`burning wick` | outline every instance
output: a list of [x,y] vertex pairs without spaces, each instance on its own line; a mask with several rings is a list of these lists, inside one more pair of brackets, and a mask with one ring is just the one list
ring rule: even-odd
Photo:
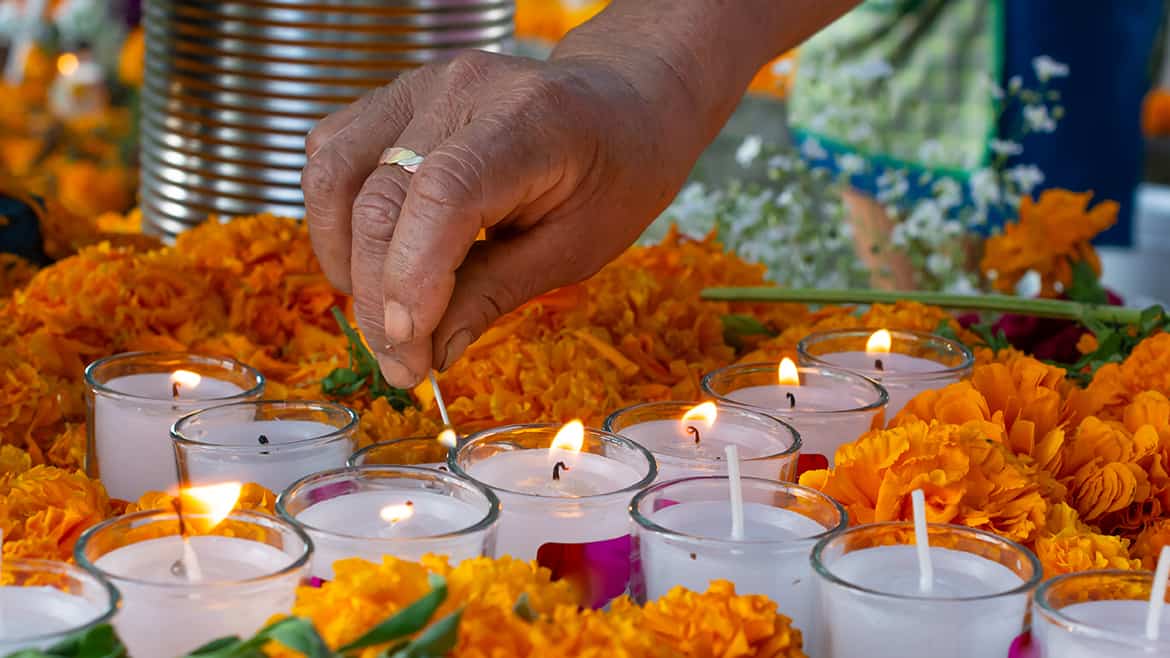
[[178,381],[173,381],[171,388],[172,398],[177,400],[180,396],[180,385]]
[[571,470],[569,466],[563,461],[558,461],[554,466],[552,476],[553,481],[559,481],[561,478],[561,470],[567,471]]
[[796,399],[794,393],[790,392],[786,392],[786,396],[788,403],[789,401],[790,408],[794,408],[796,405]]
[[694,442],[697,446],[701,441],[700,433],[697,427],[691,426],[686,426],[686,432],[694,437]]
[[184,518],[180,492],[174,501],[174,505],[178,521],[179,534],[182,544],[182,554],[171,566],[170,571],[174,577],[184,579],[189,582],[201,581],[203,577],[199,563],[190,541],[187,527]]
[[875,359],[874,366],[877,371],[884,371],[884,364],[881,358]]

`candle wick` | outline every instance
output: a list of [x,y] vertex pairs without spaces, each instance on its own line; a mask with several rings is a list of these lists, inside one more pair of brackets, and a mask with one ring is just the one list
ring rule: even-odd
[[686,426],[686,432],[694,437],[694,442],[696,445],[700,444],[701,438],[700,433],[697,427],[691,426]]
[[876,358],[874,364],[874,366],[877,371],[882,372],[884,371],[884,364],[881,358]]
[[569,466],[563,461],[558,461],[553,468],[552,479],[555,481],[559,481],[561,478],[561,470],[567,471],[571,470]]
[[786,393],[786,397],[789,404],[790,408],[794,408],[796,405],[796,398],[794,394],[790,391]]
[[180,385],[178,381],[173,381],[171,387],[172,398],[177,400],[180,396]]
[[261,445],[267,445],[269,444],[269,440],[267,436],[263,434],[260,434],[258,438],[258,443]]

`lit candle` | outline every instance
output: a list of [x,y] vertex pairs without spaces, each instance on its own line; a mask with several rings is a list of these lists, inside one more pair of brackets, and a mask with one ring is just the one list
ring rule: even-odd
[[194,412],[178,420],[171,432],[182,481],[185,485],[230,481],[255,482],[274,492],[279,492],[297,480],[310,474],[344,466],[356,443],[358,417],[353,411],[343,406],[328,402],[288,401],[251,401],[214,407]]
[[108,93],[105,86],[105,76],[99,63],[85,53],[78,54],[67,52],[58,56],[56,65],[58,74],[51,84],[48,94],[48,104],[53,115],[61,119],[72,119],[99,111],[108,105]]
[[[1167,602],[1166,574],[1137,571],[1104,570],[1079,572],[1055,577],[1045,582],[1035,592],[1032,636],[1041,658],[1149,658],[1156,656],[1170,656],[1170,614],[1157,609],[1156,601]],[[1164,547],[1158,565],[1170,567],[1170,547]]]
[[626,508],[633,493],[654,481],[656,470],[653,456],[640,445],[605,431],[584,428],[578,420],[559,428],[553,425],[526,425],[497,428],[475,434],[459,447],[449,464],[454,474],[471,479],[492,489],[502,503],[496,554],[537,561],[553,570],[555,576],[574,580],[586,593],[587,601],[598,605],[625,591],[629,575],[629,530]]
[[915,539],[914,523],[883,523],[856,527],[820,541],[813,550],[812,563],[817,576],[821,623],[818,643],[825,658],[1004,658],[1023,629],[1030,593],[1042,576],[1038,560],[1026,548],[993,534],[961,526],[931,524],[929,528],[929,587],[924,587],[923,565]]
[[107,582],[74,566],[58,562],[9,558],[0,563],[0,631],[0,656],[26,649],[43,649],[56,644],[71,635],[109,621],[117,610],[118,592]]
[[880,329],[872,333],[868,330],[849,330],[818,333],[806,337],[797,345],[802,364],[835,366],[856,372],[880,382],[890,395],[886,412],[889,419],[897,414],[908,401],[923,391],[941,388],[970,375],[975,357],[963,343],[935,335],[909,331],[891,331]]
[[796,465],[800,447],[800,438],[792,427],[774,417],[748,407],[727,405],[717,406],[714,402],[694,403],[665,401],[635,405],[615,412],[605,422],[605,429],[625,437],[643,446],[653,454],[658,467],[658,482],[687,476],[723,474],[727,472],[728,464],[724,455],[727,446],[736,445],[741,458],[743,473],[748,476],[792,481],[796,474]]
[[[252,636],[275,614],[288,612],[294,601],[296,588],[306,571],[312,549],[308,536],[295,524],[255,511],[231,511],[241,488],[239,484],[204,487],[181,492],[181,514],[160,510],[140,512],[108,520],[84,532],[74,550],[77,563],[116,584],[124,601],[114,620],[116,630],[133,656],[181,656],[213,639],[227,635]],[[221,529],[224,535],[207,534]]]
[[315,551],[310,575],[328,580],[333,578],[332,565],[341,558],[360,557],[378,563],[384,554],[415,561],[428,553],[447,556],[452,563],[493,553],[500,502],[491,491],[472,482],[444,473],[418,467],[370,465],[329,471],[308,476],[282,492],[277,501],[277,511],[281,516],[302,526],[313,541]]
[[749,406],[787,422],[798,431],[801,441],[800,472],[816,468],[829,468],[837,447],[853,441],[881,421],[881,414],[887,402],[887,395],[881,385],[866,377],[843,369],[827,367],[798,367],[791,359],[785,358],[779,363],[766,363],[734,365],[713,372],[704,377],[702,385],[705,391],[722,402]]
[[809,557],[813,545],[821,538],[846,527],[846,514],[839,504],[818,491],[793,484],[751,477],[742,478],[743,508],[743,538],[732,538],[728,477],[693,477],[654,485],[636,495],[629,508],[636,528],[636,545],[642,575],[635,578],[635,592],[647,600],[655,600],[677,585],[704,592],[712,579],[726,579],[734,583],[739,594],[764,594],[779,603],[781,613],[789,616],[804,635],[807,654],[820,656],[813,643],[817,620],[815,588]]
[[179,353],[124,353],[96,361],[86,368],[89,441],[86,466],[88,476],[99,477],[112,498],[135,501],[148,491],[174,490],[178,484],[174,452],[169,434],[172,424],[185,414],[205,407],[232,401],[258,399],[263,391],[263,377],[254,369],[232,360],[203,357]]

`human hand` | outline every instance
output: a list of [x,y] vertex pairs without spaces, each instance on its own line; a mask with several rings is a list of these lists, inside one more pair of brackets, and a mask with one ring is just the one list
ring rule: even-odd
[[[658,62],[632,61],[621,56],[572,57],[546,62],[473,52],[447,63],[417,69],[323,120],[307,138],[308,161],[302,176],[310,236],[325,273],[337,288],[353,294],[356,319],[391,385],[413,386],[433,367],[445,370],[498,317],[543,292],[587,278],[627,247],[671,200],[715,129],[703,123],[678,72]],[[377,163],[385,147],[398,145],[426,156],[416,173]],[[487,240],[476,242],[480,229],[487,229]]]

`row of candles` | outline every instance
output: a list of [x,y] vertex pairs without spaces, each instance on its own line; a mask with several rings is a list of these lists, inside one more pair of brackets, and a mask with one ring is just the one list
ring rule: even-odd
[[[453,434],[379,444],[354,453],[357,419],[353,411],[328,402],[262,401],[262,375],[239,363],[180,354],[123,354],[90,365],[90,469],[115,497],[132,500],[149,490],[181,490],[175,509],[138,512],[107,521],[85,532],[74,551],[79,568],[48,562],[8,560],[0,586],[0,652],[49,643],[62,633],[111,618],[134,656],[176,656],[218,636],[256,632],[271,615],[289,610],[298,583],[332,578],[334,561],[347,557],[416,559],[429,552],[456,561],[487,554],[536,560],[579,585],[596,606],[626,592],[641,600],[655,599],[677,584],[702,591],[713,578],[733,581],[741,593],[768,594],[804,633],[807,654],[816,657],[948,656],[1002,658],[1019,639],[1033,598],[1033,635],[1046,656],[1163,656],[1170,645],[1170,618],[1155,608],[1164,600],[1165,574],[1093,572],[1056,578],[1042,584],[1038,561],[1026,548],[987,532],[943,524],[890,523],[849,527],[845,509],[823,493],[792,483],[801,469],[828,466],[836,446],[851,441],[923,390],[947,385],[968,374],[973,358],[961,344],[936,336],[906,332],[845,331],[812,336],[801,343],[801,361],[733,366],[709,374],[702,383],[713,402],[649,402],[612,413],[601,430],[579,424],[502,426],[456,441]],[[280,491],[276,516],[234,509],[243,481]],[[378,464],[387,449],[399,455],[413,442],[424,464]]]

